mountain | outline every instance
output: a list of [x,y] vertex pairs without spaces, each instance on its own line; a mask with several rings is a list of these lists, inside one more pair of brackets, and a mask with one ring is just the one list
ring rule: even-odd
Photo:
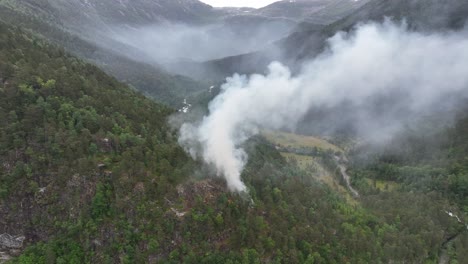
[[318,31],[314,28],[307,27],[303,30],[294,33],[279,43],[282,49],[287,51],[284,56],[299,62],[309,59],[313,57],[323,50],[325,44],[325,40],[339,31],[349,31],[359,23],[363,23],[371,21],[382,21],[387,17],[399,21],[405,20],[411,30],[424,31],[432,31],[456,29],[460,29],[464,25],[468,18],[468,2],[460,0],[448,0],[444,1],[428,0],[416,0],[410,1],[398,0],[394,1],[382,0],[375,0],[366,4],[349,16],[337,21]]
[[[110,27],[103,21],[117,19],[106,13],[103,18],[98,14],[106,10],[99,2],[85,1],[30,1],[24,0],[18,1],[2,0],[0,4],[1,20],[9,24],[20,26],[63,47],[68,51],[99,66],[108,73],[129,84],[160,102],[178,107],[182,104],[184,98],[205,88],[207,86],[184,77],[167,72],[162,66],[138,59],[144,56],[139,51],[108,38],[104,34]],[[133,25],[143,22],[132,17],[139,17],[138,12],[142,12],[147,9],[136,9],[138,5],[144,2],[131,2],[137,4],[128,9],[128,19],[124,22]],[[152,20],[161,17],[155,16],[146,17],[145,23]],[[114,2],[108,6],[116,7],[115,12],[122,7]],[[156,2],[150,1],[155,9]]]
[[249,8],[217,8],[217,10],[225,13],[224,16],[232,17],[237,16],[255,16],[259,18],[280,19],[284,19],[296,22],[297,23],[306,22],[323,25],[329,24],[338,20],[348,15],[369,1],[370,0],[361,0],[357,1],[351,0],[281,0],[259,9]]
[[327,25],[343,18],[352,13],[369,1],[365,0],[358,1],[348,0],[303,0],[295,1],[286,0],[276,2],[263,8],[257,9],[233,8],[221,9],[228,13],[224,18],[225,23],[228,28],[241,32],[239,36],[248,39],[252,32],[252,25],[257,25],[260,30],[256,32],[262,32],[261,24],[270,31],[278,31],[282,33],[268,39],[271,41],[259,40],[263,44],[254,49],[249,50],[249,54],[233,54],[225,58],[216,58],[207,63],[191,62],[184,62],[184,67],[178,67],[180,72],[198,79],[205,79],[222,80],[226,76],[235,72],[244,73],[250,73],[262,68],[273,60],[280,60],[284,47],[274,42],[280,42],[294,32],[303,31],[305,27],[309,31],[313,30],[317,31],[323,28]]
[[[216,9],[195,0],[173,1],[164,0],[154,1],[143,0],[133,1],[93,1],[82,0],[78,1],[64,0],[53,1],[49,0],[1,0],[0,4],[1,20],[14,25],[19,25],[63,47],[70,52],[97,65],[112,75],[161,102],[177,107],[182,105],[183,99],[205,91],[211,84],[201,83],[180,75],[186,67],[180,62],[192,58],[164,58],[153,54],[175,54],[164,49],[154,50],[159,41],[167,41],[162,45],[172,50],[171,40],[182,44],[175,49],[190,50],[190,40],[195,36],[201,42],[197,45],[202,47],[207,45],[207,41],[219,41],[211,44],[221,48],[215,53],[212,48],[205,51],[207,58],[218,58],[263,48],[264,44],[286,36],[297,22],[280,18],[272,18],[256,15],[245,15],[237,11],[233,12],[222,9]],[[145,41],[140,37],[166,35],[159,31],[152,31],[155,26],[160,27],[169,23],[180,25],[190,25],[187,36],[183,36],[189,41],[177,41],[181,36],[173,35],[173,40],[169,38],[157,39],[143,47],[140,45]],[[227,45],[222,43],[231,43],[235,41],[239,42],[235,49],[224,49]],[[127,33],[126,41],[119,38]],[[194,52],[189,52],[185,54],[191,57]],[[207,39],[206,35],[213,37]]]
[[[162,190],[168,186],[163,182],[176,181],[177,173],[172,166],[182,168],[190,163],[183,151],[178,147],[165,120],[173,111],[133,91],[95,67],[67,54],[61,49],[35,37],[22,30],[10,27],[0,21],[0,124],[0,159],[2,163],[0,170],[0,210],[2,217],[0,221],[1,236],[0,243],[2,261],[5,248],[14,252],[21,248],[17,243],[28,245],[51,239],[61,228],[57,225],[78,223],[83,215],[91,211],[90,202],[96,205],[94,216],[105,215],[110,208],[107,202],[110,198],[108,193],[112,178],[127,175],[131,183],[138,179],[133,176],[150,174],[150,169],[142,169],[143,159],[136,163],[134,154],[139,152],[151,160],[153,176],[158,178],[158,184]],[[4,233],[25,236],[18,241]],[[80,244],[79,239],[72,242],[67,249]],[[114,175],[110,172],[119,167],[120,172]],[[132,165],[138,172],[124,166]],[[32,263],[42,263],[39,258]],[[95,200],[100,195],[105,195]]]
[[[27,25],[22,21],[23,26],[34,30],[39,34],[65,47],[69,51],[98,65],[115,76],[160,101],[179,107],[183,99],[206,89],[210,84],[202,84],[174,75],[183,74],[209,83],[223,73],[212,75],[218,69],[216,64],[206,68],[199,61],[219,59],[267,48],[280,39],[284,38],[303,20],[311,21],[315,28],[323,27],[320,23],[330,23],[350,13],[366,1],[337,0],[278,2],[261,9],[213,8],[196,0],[170,1],[165,0],[151,1],[146,0],[130,1],[100,1],[82,0],[78,1],[62,0],[57,1],[45,0],[36,1],[28,0],[4,0],[0,3],[4,12],[17,13],[31,20],[37,20]],[[191,25],[183,30],[178,26],[169,32],[162,30],[168,23],[178,25]],[[179,88],[189,84],[189,89],[168,90],[168,82]],[[243,63],[251,65],[254,70],[259,63]],[[135,68],[145,69],[140,72],[135,72]],[[199,48],[199,52],[192,52],[193,48]],[[63,41],[62,38],[79,40]],[[175,32],[185,32],[182,36]],[[5,15],[4,21],[10,16]],[[7,22],[15,23],[14,19]]]
[[256,10],[255,13],[263,16],[274,17],[280,17],[292,19],[299,22],[307,22],[315,24],[322,24],[324,25],[332,23],[352,13],[366,3],[369,0],[361,0],[357,1],[353,0],[282,0]]
[[3,0],[4,4],[14,7],[21,7],[28,15],[41,16],[51,22],[59,22],[64,23],[65,27],[72,27],[76,30],[83,30],[78,26],[89,25],[97,25],[101,24],[105,25],[114,24],[133,26],[156,23],[160,23],[166,21],[180,21],[190,23],[200,23],[206,21],[214,12],[213,8],[196,0],[179,0],[175,1],[167,0],[121,0],[117,1],[107,0],[102,1],[94,0],[78,0],[74,1],[64,0],[56,0],[52,1],[46,0]]
[[[367,167],[359,167],[359,191],[366,195],[360,200],[356,200],[343,191],[334,175],[333,151],[318,148],[309,169],[301,169],[293,157],[289,161],[264,139],[256,137],[248,146],[249,160],[243,178],[251,191],[247,197],[227,190],[224,183],[209,170],[189,158],[176,142],[176,136],[165,121],[173,111],[136,93],[95,67],[80,60],[20,29],[10,27],[0,21],[0,214],[0,242],[1,260],[10,259],[12,263],[203,263],[266,263],[274,261],[287,263],[374,262],[413,262],[436,261],[440,249],[450,237],[459,236],[461,224],[446,214],[444,209],[461,216],[461,212],[453,207],[448,200],[437,193],[410,191],[382,191],[365,184]],[[463,260],[465,244],[453,244],[450,253],[451,259]]]
[[[50,263],[446,263],[463,263],[467,259],[468,171],[467,110],[462,108],[450,127],[437,130],[437,126],[426,126],[424,131],[405,131],[387,148],[379,149],[334,138],[328,140],[285,133],[271,133],[253,138],[244,145],[249,158],[241,178],[248,187],[249,193],[232,193],[215,171],[192,159],[177,143],[177,133],[167,120],[176,122],[175,111],[144,96],[93,65],[65,51],[72,49],[88,56],[96,55],[126,63],[114,74],[145,75],[142,65],[119,57],[43,20],[11,8],[0,9],[0,262],[45,264]],[[350,183],[359,196],[351,194]],[[345,184],[344,173],[352,179]],[[134,66],[135,73],[125,73]],[[175,89],[173,81],[166,88]]]
[[461,29],[468,19],[468,2],[460,0],[448,0],[444,1],[428,0],[414,0],[410,1],[400,0],[391,1],[387,0],[374,0],[366,3],[351,14],[324,27],[319,27],[315,24],[307,23],[302,23],[288,36],[274,43],[263,50],[246,54],[206,62],[204,66],[211,70],[216,69],[216,73],[212,73],[211,78],[220,79],[235,72],[244,73],[263,72],[268,64],[274,60],[283,62],[294,70],[298,70],[302,62],[309,60],[324,50],[326,46],[326,40],[339,31],[351,31],[356,24],[372,21],[382,21],[387,17],[400,21],[404,19],[412,30],[429,31],[440,30]]
[[468,9],[468,2],[460,0],[446,0],[442,1],[430,0],[415,0],[409,1],[397,0],[395,1],[381,0],[371,1],[349,16],[335,23],[333,27],[345,28],[353,26],[358,22],[363,22],[373,20],[382,20],[385,16],[400,20],[405,19],[411,28],[417,30],[429,30],[452,29],[458,29],[464,26],[467,19]]

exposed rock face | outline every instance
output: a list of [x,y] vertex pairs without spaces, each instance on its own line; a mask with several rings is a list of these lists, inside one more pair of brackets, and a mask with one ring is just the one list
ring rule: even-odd
[[23,248],[23,241],[25,240],[25,236],[19,235],[21,236],[13,236],[9,234],[5,233],[4,234],[0,234],[0,264],[2,264],[10,260],[13,256],[18,256]]
[[17,249],[22,248],[25,237],[23,236],[14,236],[5,233],[0,235],[0,247],[4,247],[10,249]]

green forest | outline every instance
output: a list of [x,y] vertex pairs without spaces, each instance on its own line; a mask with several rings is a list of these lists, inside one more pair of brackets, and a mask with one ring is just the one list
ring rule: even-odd
[[[298,166],[297,162],[286,158],[262,135],[249,140],[246,147],[250,159],[241,177],[248,187],[249,193],[235,193],[228,190],[224,181],[200,162],[194,160],[177,144],[178,131],[169,125],[168,120],[177,110],[159,103],[108,75],[102,70],[23,28],[0,22],[0,233],[24,236],[23,249],[6,263],[235,263],[439,263],[440,258],[449,256],[451,264],[468,263],[468,118],[465,111],[460,111],[454,124],[432,133],[404,130],[389,147],[377,148],[365,145],[346,147],[352,184],[361,196],[351,198],[316,178],[317,171]],[[340,183],[340,173],[332,151],[314,150],[303,154],[317,159]]]

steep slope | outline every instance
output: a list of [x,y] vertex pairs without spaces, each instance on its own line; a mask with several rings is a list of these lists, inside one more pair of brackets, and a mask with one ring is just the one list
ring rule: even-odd
[[[181,73],[189,74],[184,57],[164,58],[152,54],[157,53],[163,56],[175,56],[173,52],[167,52],[163,49],[155,50],[159,45],[166,45],[171,50],[173,45],[155,42],[147,43],[146,48],[140,47],[144,39],[138,38],[143,34],[140,30],[164,23],[189,24],[192,31],[204,44],[204,34],[214,36],[222,42],[217,46],[233,45],[232,49],[223,49],[211,55],[216,58],[258,49],[270,42],[287,35],[297,23],[286,19],[272,18],[256,15],[241,15],[213,8],[195,0],[173,1],[162,0],[156,1],[139,0],[135,1],[79,1],[61,0],[57,1],[45,0],[36,1],[26,0],[0,0],[1,20],[13,25],[19,25],[63,47],[70,52],[97,65],[120,80],[129,84],[160,102],[179,108],[184,99],[205,90],[209,86],[177,75]],[[118,37],[124,33],[132,33],[126,38],[137,42],[123,41]],[[144,31],[149,37],[162,34],[160,31]],[[192,49],[182,46],[186,55],[195,54]],[[237,40],[245,39],[247,41],[237,41],[238,45],[228,42],[222,38]],[[175,41],[181,36],[175,35]],[[184,39],[190,40],[190,35]],[[211,49],[205,52],[211,54]]]
[[271,17],[280,17],[292,19],[299,22],[304,21],[316,24],[321,24],[325,25],[336,21],[352,13],[366,3],[369,0],[359,0],[361,1],[348,0],[282,0],[255,11],[256,14]]
[[334,27],[346,28],[354,25],[358,22],[363,22],[371,20],[382,20],[385,16],[400,20],[405,19],[411,27],[416,30],[423,30],[454,29],[463,27],[467,19],[468,9],[468,2],[460,0],[446,0],[442,1],[430,0],[414,0],[410,1],[398,0],[394,1],[384,0],[378,0],[376,1],[371,1],[349,16],[335,23]]
[[[282,43],[298,34],[310,34],[321,31],[326,25],[333,23],[351,14],[369,1],[365,0],[358,1],[346,0],[303,0],[295,1],[283,0],[259,9],[238,9],[232,8],[225,10],[228,14],[224,21],[232,22],[229,25],[238,25],[237,28],[244,30],[246,39],[251,32],[249,29],[252,24],[258,24],[251,22],[266,20],[283,21],[284,32],[289,34],[276,41],[266,42],[256,50],[251,50],[248,54],[235,55],[224,58],[219,58],[203,63],[194,62],[190,63],[185,62],[181,72],[187,75],[199,79],[211,79],[217,81],[223,80],[227,76],[233,73],[248,73],[264,71],[266,65],[275,60],[279,60],[285,62],[294,61],[294,57],[289,59],[289,54],[282,54],[287,50]],[[318,43],[323,42],[323,38],[318,39],[313,42]],[[282,27],[270,27],[270,30],[276,30]],[[297,51],[291,48],[292,52]],[[285,22],[288,22],[285,27]]]
[[468,2],[460,0],[448,0],[444,1],[428,0],[414,0],[410,1],[400,0],[393,1],[383,0],[376,0],[368,3],[351,15],[328,26],[317,32],[314,28],[307,28],[293,34],[279,43],[282,49],[286,51],[285,57],[299,62],[313,57],[323,50],[325,44],[324,40],[330,37],[338,31],[349,31],[359,23],[364,23],[370,21],[382,21],[386,18],[390,18],[398,21],[405,21],[412,30],[423,31],[431,31],[453,29],[458,29],[463,27],[468,18]]
[[56,0],[52,1],[46,0],[2,0],[3,3],[13,7],[19,7],[27,14],[35,16],[40,16],[50,21],[57,21],[64,22],[66,27],[72,27],[76,30],[84,30],[81,26],[104,24],[102,25],[117,24],[131,26],[159,23],[166,21],[178,21],[190,23],[200,23],[205,21],[214,15],[213,8],[196,0],[180,0],[176,1],[164,0],[121,0],[117,1],[107,0],[102,1],[92,0]]
[[412,30],[425,31],[459,29],[464,26],[468,18],[468,2],[461,0],[448,0],[444,1],[428,0],[414,0],[410,1],[400,0],[393,1],[387,0],[374,0],[367,3],[348,16],[324,27],[318,27],[314,24],[302,23],[287,37],[271,45],[262,51],[246,54],[208,62],[204,65],[208,68],[218,70],[218,78],[230,75],[235,72],[246,73],[263,72],[268,64],[273,60],[278,60],[288,65],[294,70],[299,69],[302,62],[312,58],[324,50],[328,38],[340,31],[348,31],[358,24],[370,21],[383,21],[386,17],[401,21],[405,20]]
[[[163,195],[170,182],[178,182],[185,168],[191,164],[184,153],[177,145],[166,123],[166,117],[172,112],[167,108],[157,104],[132,91],[95,67],[68,55],[64,51],[39,40],[20,30],[10,28],[0,22],[0,121],[1,125],[0,134],[0,210],[2,217],[0,224],[1,232],[25,236],[24,245],[46,241],[64,227],[59,225],[76,223],[91,211],[94,217],[101,217],[109,213],[110,208],[108,203],[110,187],[115,195],[124,187],[132,189],[138,181],[157,181],[159,195]],[[114,185],[118,177],[119,186]],[[78,238],[72,243],[80,243]]]
[[[89,39],[89,35],[82,35],[66,27],[57,25],[63,22],[58,18],[53,18],[54,12],[48,1],[38,2],[28,8],[27,2],[14,2],[14,5],[8,1],[2,1],[0,4],[0,19],[8,24],[22,27],[63,47],[68,51],[99,66],[108,73],[125,82],[160,102],[177,107],[181,105],[184,98],[205,88],[206,86],[187,78],[168,73],[160,66],[154,63],[150,64],[149,63],[135,58],[139,58],[144,55],[120,43],[114,42],[109,42],[108,38],[100,39],[110,46],[105,47],[99,44],[94,40]],[[96,27],[99,28],[99,25],[94,24],[92,28]],[[74,25],[80,25],[79,22]]]

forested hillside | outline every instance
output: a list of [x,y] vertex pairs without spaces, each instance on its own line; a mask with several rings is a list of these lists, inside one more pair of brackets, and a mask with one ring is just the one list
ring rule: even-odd
[[[77,50],[86,54],[108,54],[47,24],[0,6],[0,29],[0,263],[191,263],[468,263],[468,117],[462,103],[456,118],[442,126],[435,121],[425,123],[418,129],[406,128],[385,147],[361,143],[350,134],[326,140],[300,136],[284,133],[272,134],[264,133],[249,140],[245,146],[249,159],[242,176],[249,192],[237,193],[229,191],[224,180],[212,169],[188,156],[177,142],[178,133],[168,122],[177,111],[150,99],[91,64],[68,53],[63,46],[77,44]],[[171,91],[190,89],[191,79],[175,82],[154,76]],[[212,92],[203,94],[198,98],[203,108],[220,90],[214,86]],[[168,92],[162,98],[176,101],[175,94]],[[133,66],[136,72],[150,70],[138,64]],[[351,176],[352,190],[345,179],[346,170]],[[114,74],[125,74],[127,66],[118,69]],[[37,32],[48,33],[45,39]]]
[[[191,165],[185,154],[177,145],[166,123],[166,118],[172,111],[132,91],[95,67],[68,55],[62,50],[35,38],[21,30],[10,28],[1,23],[0,79],[2,84],[0,100],[1,140],[0,194],[2,201],[0,206],[2,232],[26,236],[25,245],[51,239],[61,231],[82,225],[85,218],[101,218],[109,214],[112,206],[109,202],[122,190],[130,191],[146,182],[151,185],[151,197],[162,197],[173,183],[177,182]],[[119,199],[124,203],[131,203],[128,198],[122,194]],[[79,246],[86,241],[77,239],[74,243]]]
[[[147,99],[107,76],[95,67],[68,55],[62,50],[35,38],[23,31],[0,24],[1,87],[0,92],[1,152],[0,231],[25,241],[17,248],[1,247],[12,255],[21,254],[13,263],[246,263],[272,262],[281,263],[359,263],[401,261],[436,263],[443,242],[460,228],[457,222],[443,212],[452,206],[438,193],[409,194],[396,192],[365,199],[363,205],[346,199],[329,187],[314,179],[314,171],[304,171],[288,162],[260,138],[249,143],[250,160],[244,176],[251,193],[243,195],[227,192],[222,181],[209,178],[212,174],[189,159],[176,144],[174,134],[166,125],[166,119],[172,111]],[[451,257],[463,256],[462,246],[455,246]],[[324,163],[333,164],[328,153],[321,153]]]
[[[96,42],[88,38],[89,36],[77,34],[61,24],[59,17],[54,17],[53,10],[47,7],[46,2],[31,6],[27,9],[23,6],[26,2],[18,1],[10,1],[2,0],[0,3],[0,20],[7,24],[18,26],[39,38],[42,38],[59,46],[72,54],[98,66],[107,73],[132,86],[137,90],[154,99],[161,103],[175,107],[182,105],[183,98],[198,92],[207,86],[188,78],[174,74],[170,74],[157,65],[153,65],[134,58],[143,56],[137,53],[133,54],[133,60],[131,54],[124,55],[121,51],[127,49],[123,44],[114,43],[108,43],[110,46],[105,48],[96,44]],[[80,24],[80,21],[74,21],[75,24]]]

